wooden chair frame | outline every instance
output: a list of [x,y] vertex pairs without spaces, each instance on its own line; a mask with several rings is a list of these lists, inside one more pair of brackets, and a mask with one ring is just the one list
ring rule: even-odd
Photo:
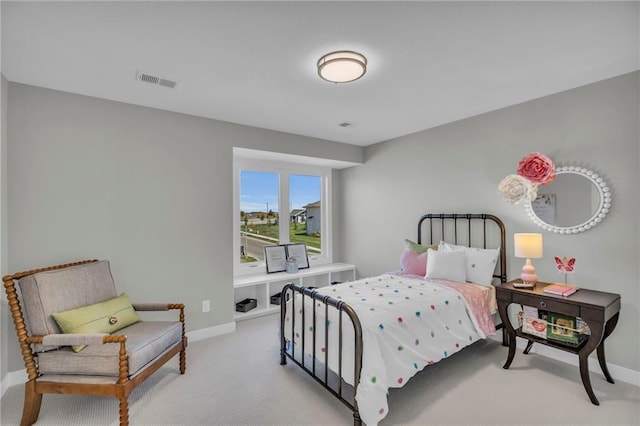
[[[126,344],[127,337],[123,335],[99,335],[102,339],[102,344],[119,344],[119,375],[116,383],[110,384],[77,383],[48,381],[39,372],[36,360],[37,354],[33,352],[32,344],[42,344],[46,336],[30,336],[26,326],[15,286],[15,280],[41,272],[56,270],[98,261],[96,260],[87,260],[78,262],[37,269],[4,276],[3,281],[15,327],[28,378],[25,384],[25,394],[21,426],[31,425],[37,421],[39,415],[43,393],[107,396],[119,398],[119,418],[121,426],[129,425],[128,410],[128,397],[134,389],[155,372],[175,355],[179,353],[179,366],[181,375],[185,373],[187,340],[185,330],[184,304],[179,303],[171,304],[133,304],[134,309],[138,311],[150,311],[179,310],[179,317],[182,327],[182,339],[133,378],[129,377],[128,359]],[[95,343],[96,335],[87,333],[87,343]],[[65,335],[55,335],[57,341],[63,342]]]

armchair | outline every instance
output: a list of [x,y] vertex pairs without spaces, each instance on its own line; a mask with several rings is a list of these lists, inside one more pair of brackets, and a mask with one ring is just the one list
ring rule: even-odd
[[[2,277],[28,378],[25,384],[25,395],[21,425],[31,425],[38,420],[43,393],[113,396],[119,399],[119,418],[121,426],[128,425],[128,395],[140,384],[178,353],[180,374],[184,374],[186,366],[185,354],[187,345],[183,304],[162,304],[156,303],[132,304],[133,310],[142,311],[156,311],[179,310],[179,321],[138,321],[111,334],[105,332],[72,334],[64,334],[52,314],[63,312],[94,305],[117,297],[108,261],[88,260],[18,273]],[[119,315],[96,319],[97,324],[117,323]],[[78,352],[72,349],[74,345],[85,346]],[[24,305],[26,316],[21,312]]]

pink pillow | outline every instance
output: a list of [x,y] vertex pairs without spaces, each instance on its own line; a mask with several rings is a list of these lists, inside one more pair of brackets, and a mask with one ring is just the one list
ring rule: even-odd
[[401,253],[400,263],[401,269],[404,273],[423,276],[426,274],[427,256],[427,252],[419,254],[411,250],[406,250]]

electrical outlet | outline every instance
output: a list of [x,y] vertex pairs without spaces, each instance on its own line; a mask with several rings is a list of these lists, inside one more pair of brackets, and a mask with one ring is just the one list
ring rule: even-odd
[[210,310],[210,301],[208,300],[203,300],[202,303],[202,312],[209,312]]

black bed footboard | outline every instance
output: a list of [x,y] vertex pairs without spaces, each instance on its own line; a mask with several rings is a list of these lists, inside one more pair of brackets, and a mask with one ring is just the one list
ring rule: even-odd
[[[290,283],[284,287],[281,296],[280,354],[281,358],[280,364],[285,366],[287,357],[300,367],[353,411],[354,426],[362,425],[355,396],[357,386],[360,380],[363,353],[362,332],[361,324],[353,308],[344,302],[320,293],[313,289]],[[338,320],[337,335],[337,349],[338,359],[334,360],[333,371],[330,367],[329,357],[332,350],[328,322],[330,315],[337,315]],[[353,327],[353,353],[343,353],[345,339],[343,326],[349,327],[343,316],[348,317]],[[353,385],[349,393],[343,374],[344,362],[353,362]],[[301,333],[295,342],[296,323],[300,322]],[[318,358],[316,350],[322,346],[322,353]],[[325,326],[317,327],[321,322],[325,322]],[[310,330],[310,339],[306,336]],[[319,328],[321,333],[315,333]]]

